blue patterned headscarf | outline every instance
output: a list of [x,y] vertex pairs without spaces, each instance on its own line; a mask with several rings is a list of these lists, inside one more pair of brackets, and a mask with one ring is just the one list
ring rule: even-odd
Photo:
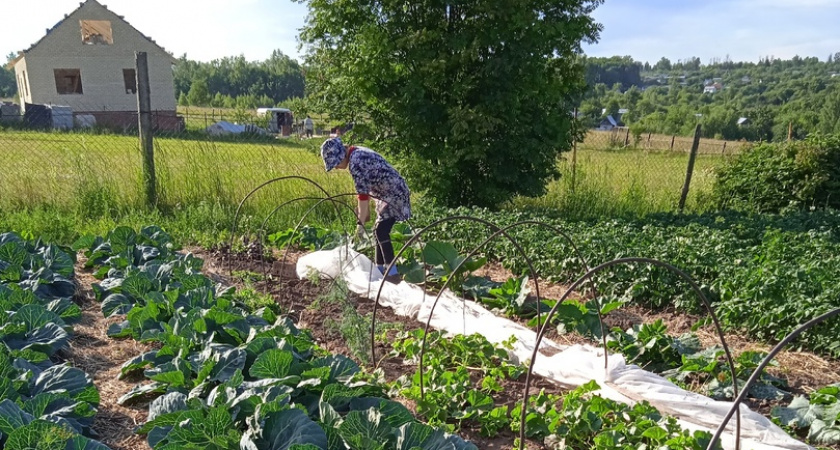
[[336,137],[326,140],[321,147],[321,155],[324,161],[326,171],[328,172],[334,168],[342,162],[346,155],[346,149],[341,140],[342,139]]

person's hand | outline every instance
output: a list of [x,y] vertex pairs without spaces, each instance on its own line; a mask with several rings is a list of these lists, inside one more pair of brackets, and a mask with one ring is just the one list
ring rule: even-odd
[[356,239],[361,240],[365,238],[367,234],[366,230],[363,224],[358,222],[356,232]]

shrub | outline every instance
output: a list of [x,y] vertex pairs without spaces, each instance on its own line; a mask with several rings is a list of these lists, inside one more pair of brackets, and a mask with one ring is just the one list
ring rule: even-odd
[[791,209],[816,208],[840,208],[840,135],[813,135],[803,141],[780,143],[765,143],[751,147],[717,170],[712,198],[720,209],[732,209],[750,212],[773,213]]

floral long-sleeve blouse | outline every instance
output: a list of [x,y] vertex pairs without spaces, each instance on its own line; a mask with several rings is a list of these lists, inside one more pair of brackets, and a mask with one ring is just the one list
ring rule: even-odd
[[377,221],[393,218],[399,221],[403,221],[409,219],[411,215],[410,198],[410,191],[405,180],[394,167],[389,164],[381,155],[368,148],[357,146],[352,148],[349,160],[348,169],[353,179],[357,193],[363,195],[367,194],[374,198],[376,202]]

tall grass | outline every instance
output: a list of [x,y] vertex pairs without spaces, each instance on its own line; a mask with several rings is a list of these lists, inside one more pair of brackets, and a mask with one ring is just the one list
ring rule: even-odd
[[[332,194],[353,192],[352,181],[346,172],[326,174],[315,149],[320,141],[261,139],[254,141],[162,138],[155,138],[155,163],[159,197],[158,212],[150,211],[144,203],[142,186],[141,159],[136,137],[129,136],[1,131],[0,139],[4,157],[0,159],[0,211],[8,229],[14,221],[29,229],[49,231],[49,227],[27,220],[28,215],[35,217],[71,217],[83,228],[88,224],[93,227],[122,220],[155,220],[175,223],[193,221],[212,232],[230,227],[236,206],[253,189],[270,179],[294,175],[310,178]],[[297,179],[274,183],[259,191],[244,204],[239,227],[254,230],[280,204],[297,197],[323,197],[322,193],[313,185]],[[268,224],[269,228],[287,227],[296,223],[317,201],[309,200],[290,204],[276,211]],[[318,222],[339,220],[335,209],[329,202],[313,209],[311,219]]]
[[[559,163],[562,178],[549,184],[547,194],[537,199],[519,198],[513,202],[513,208],[539,209],[573,219],[594,219],[608,217],[640,217],[649,214],[676,210],[678,205],[685,178],[689,155],[681,152],[655,152],[632,148],[626,149],[600,149],[585,147],[578,150],[573,168],[571,155],[565,155]],[[690,212],[699,212],[707,208],[704,199],[714,182],[714,167],[722,163],[724,158],[717,155],[699,155],[696,161],[685,209]]]
[[[353,184],[347,172],[325,174],[317,149],[320,140],[258,138],[250,140],[224,138],[212,140],[206,136],[188,133],[178,137],[156,137],[155,158],[159,204],[153,210],[144,205],[140,153],[136,136],[0,130],[0,194],[0,229],[13,229],[56,238],[63,243],[85,232],[104,232],[121,222],[137,227],[154,222],[165,226],[184,242],[216,242],[227,239],[237,205],[251,190],[270,179],[294,175],[310,178],[333,194],[353,192]],[[573,175],[569,154],[559,161],[562,178],[550,184],[546,195],[536,199],[517,199],[507,207],[536,209],[571,219],[592,219],[621,216],[643,216],[650,213],[675,210],[683,184],[688,156],[683,152],[657,152],[638,149],[605,149],[584,146],[578,151]],[[308,222],[328,225],[350,220],[349,210],[338,211],[328,202],[315,207],[316,200],[299,201],[277,208],[298,197],[323,197],[317,188],[299,179],[275,183],[259,191],[245,203],[236,225],[242,230],[263,230],[263,221],[271,215],[264,228],[269,231],[293,226],[311,210]],[[688,201],[689,212],[702,209],[702,193],[708,191],[713,179],[711,168],[723,161],[721,156],[699,155]]]

